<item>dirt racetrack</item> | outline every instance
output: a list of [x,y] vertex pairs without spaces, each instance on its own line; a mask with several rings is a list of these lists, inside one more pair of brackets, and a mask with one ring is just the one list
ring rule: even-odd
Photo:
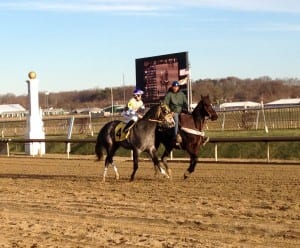
[[173,171],[173,180],[166,179],[161,176],[155,178],[152,163],[142,160],[134,182],[129,182],[132,165],[132,161],[118,160],[117,163],[121,177],[119,181],[115,181],[112,168],[110,168],[107,181],[102,184],[103,162],[95,162],[93,156],[89,156],[67,159],[63,157],[58,158],[50,157],[36,158],[19,156],[11,157],[0,156],[0,247],[300,247],[300,165],[225,164],[203,163],[198,165],[194,174],[187,180],[183,180],[183,174],[187,167],[187,162],[171,163]]

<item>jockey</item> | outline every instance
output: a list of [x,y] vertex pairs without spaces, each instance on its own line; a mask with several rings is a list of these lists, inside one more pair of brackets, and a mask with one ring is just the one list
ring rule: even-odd
[[142,114],[144,113],[145,108],[144,104],[142,100],[143,91],[139,89],[135,89],[133,92],[133,97],[128,101],[126,109],[123,113],[123,115],[125,118],[125,122],[127,122],[127,123],[124,129],[124,132],[127,132],[130,128],[138,119],[142,118]]

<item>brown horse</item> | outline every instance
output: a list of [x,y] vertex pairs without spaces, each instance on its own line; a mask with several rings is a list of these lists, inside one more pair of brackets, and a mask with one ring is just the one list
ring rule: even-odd
[[[181,113],[179,117],[180,124],[179,133],[182,138],[182,142],[179,148],[184,150],[188,153],[190,157],[190,161],[189,166],[187,170],[184,174],[185,180],[190,174],[194,172],[198,159],[198,155],[200,147],[204,144],[204,133],[203,131],[206,118],[213,120],[211,121],[217,120],[218,116],[213,107],[210,100],[209,95],[205,96],[201,96],[201,99],[195,108],[191,113]],[[160,143],[164,145],[165,149],[161,159],[167,170],[169,175],[171,175],[171,171],[168,166],[167,162],[167,158],[175,147],[172,141],[174,131],[171,127],[167,129],[159,126],[156,130],[156,135],[155,145],[158,150]]]

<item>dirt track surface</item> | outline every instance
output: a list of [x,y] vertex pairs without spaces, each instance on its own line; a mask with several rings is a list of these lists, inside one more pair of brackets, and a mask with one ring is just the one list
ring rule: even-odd
[[166,179],[161,176],[155,177],[151,162],[141,162],[134,182],[128,182],[132,167],[132,162],[119,160],[117,163],[121,178],[115,182],[113,169],[110,168],[107,181],[102,184],[103,162],[95,162],[93,157],[86,156],[81,159],[16,157],[9,158],[2,156],[0,160],[0,247],[300,247],[300,165],[275,165],[199,164],[194,174],[187,180],[183,180],[183,174],[188,165],[184,162],[170,164],[173,170],[173,180]]

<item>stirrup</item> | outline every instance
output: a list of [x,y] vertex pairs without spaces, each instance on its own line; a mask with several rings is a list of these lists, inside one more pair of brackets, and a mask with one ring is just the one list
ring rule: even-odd
[[171,146],[176,149],[181,149],[181,143],[176,142],[175,138],[171,143]]
[[129,133],[129,132],[131,129],[135,124],[135,122],[133,121],[129,121],[126,125],[123,130],[124,133]]

